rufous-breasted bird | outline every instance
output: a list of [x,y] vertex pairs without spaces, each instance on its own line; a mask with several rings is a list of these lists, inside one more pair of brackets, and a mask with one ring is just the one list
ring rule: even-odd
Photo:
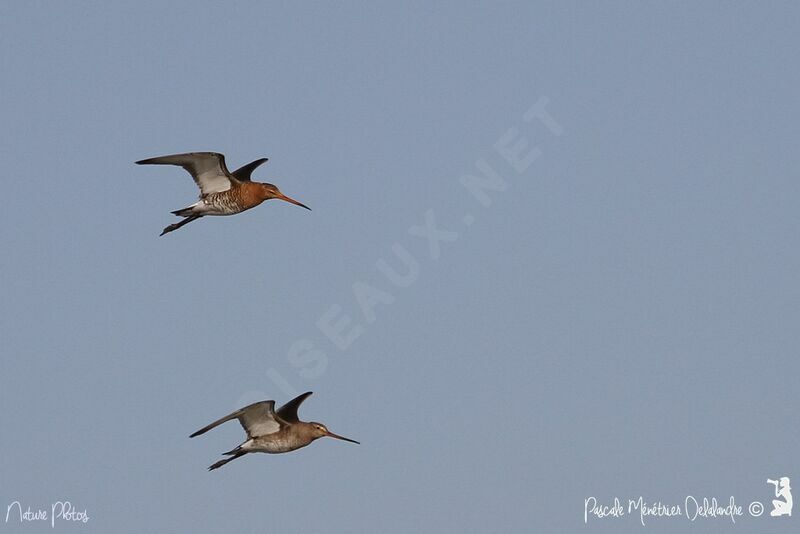
[[261,158],[245,165],[232,173],[226,167],[224,155],[216,152],[196,152],[163,156],[137,161],[136,164],[161,164],[181,166],[191,174],[200,190],[200,200],[190,206],[171,213],[185,218],[179,222],[169,225],[161,232],[162,236],[204,216],[223,216],[236,214],[257,206],[266,200],[277,198],[310,210],[307,206],[285,195],[274,184],[251,182],[251,174],[256,168],[267,161],[267,158]]

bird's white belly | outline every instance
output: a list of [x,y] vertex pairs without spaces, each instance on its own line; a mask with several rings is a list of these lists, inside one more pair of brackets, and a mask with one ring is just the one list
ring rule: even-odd
[[265,440],[251,439],[244,443],[241,447],[249,452],[260,452],[273,454],[289,452],[298,448],[287,440],[279,439]]

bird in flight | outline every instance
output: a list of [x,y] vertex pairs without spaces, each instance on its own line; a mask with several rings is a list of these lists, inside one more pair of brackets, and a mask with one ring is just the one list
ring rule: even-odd
[[198,436],[232,419],[237,419],[247,434],[247,440],[237,447],[223,454],[230,457],[221,460],[208,467],[209,471],[214,470],[248,453],[259,452],[274,454],[289,452],[306,446],[317,439],[325,436],[358,444],[359,442],[330,432],[323,424],[314,422],[304,422],[299,420],[297,413],[300,404],[313,393],[306,392],[288,402],[275,412],[275,400],[260,401],[247,406],[217,420],[190,435],[191,438]]
[[274,184],[251,182],[251,174],[260,165],[268,161],[268,158],[261,158],[245,165],[232,173],[228,171],[223,154],[214,152],[195,152],[157,157],[136,161],[139,165],[156,164],[181,166],[191,174],[200,191],[199,201],[185,208],[171,212],[185,219],[165,227],[160,235],[162,236],[204,216],[222,216],[236,214],[257,206],[266,200],[277,198],[310,210],[307,206],[285,195]]

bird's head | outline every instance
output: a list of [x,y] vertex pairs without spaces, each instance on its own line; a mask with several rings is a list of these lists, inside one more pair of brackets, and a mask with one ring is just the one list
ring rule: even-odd
[[262,189],[262,195],[265,200],[276,198],[299,206],[310,210],[309,207],[285,195],[279,190],[277,186],[267,183],[262,183],[258,185],[260,185]]
[[336,434],[329,431],[326,426],[320,423],[312,422],[308,423],[313,439],[317,439],[323,437],[329,437],[353,443],[360,444],[359,442]]

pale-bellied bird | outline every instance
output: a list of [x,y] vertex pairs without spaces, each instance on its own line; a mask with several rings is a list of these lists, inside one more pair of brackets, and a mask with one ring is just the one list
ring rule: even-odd
[[271,400],[256,402],[219,419],[189,436],[196,437],[232,419],[238,419],[247,435],[247,440],[237,447],[223,454],[231,457],[218,461],[207,468],[214,470],[248,453],[259,452],[274,454],[289,452],[306,446],[320,437],[329,437],[358,444],[360,442],[332,433],[321,423],[300,421],[296,412],[300,405],[313,392],[306,392],[283,405],[276,413],[274,409],[275,401]]

